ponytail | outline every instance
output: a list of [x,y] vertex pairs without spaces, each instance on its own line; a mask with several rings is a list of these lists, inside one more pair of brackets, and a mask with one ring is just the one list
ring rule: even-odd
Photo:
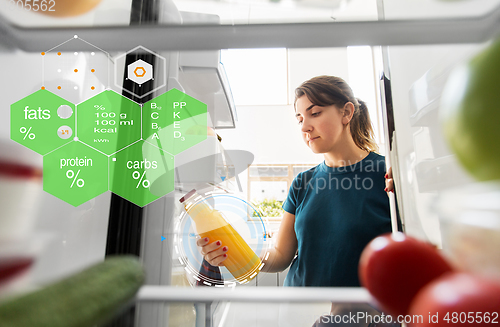
[[355,143],[359,148],[369,152],[373,151],[378,152],[378,147],[374,140],[374,134],[368,109],[365,102],[356,97],[358,105],[355,104],[355,111],[352,118],[350,122],[350,129],[351,135]]

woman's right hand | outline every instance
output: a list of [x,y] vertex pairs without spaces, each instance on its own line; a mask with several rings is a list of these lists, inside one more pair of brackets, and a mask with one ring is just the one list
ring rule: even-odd
[[223,261],[227,259],[227,255],[228,247],[226,246],[222,246],[222,242],[220,240],[210,243],[209,237],[205,237],[197,240],[197,246],[199,246],[201,250],[201,253],[206,261],[213,266],[224,266]]
[[388,192],[393,192],[394,194],[394,182],[392,172],[392,167],[389,167],[389,168],[385,176],[386,180],[385,182],[386,186],[385,191]]

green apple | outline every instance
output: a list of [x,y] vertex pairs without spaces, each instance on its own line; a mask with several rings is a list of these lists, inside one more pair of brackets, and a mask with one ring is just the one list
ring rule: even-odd
[[500,179],[500,39],[467,62],[456,68],[450,76],[443,92],[440,110],[445,138],[448,144],[464,168],[474,176],[478,181],[496,180]]

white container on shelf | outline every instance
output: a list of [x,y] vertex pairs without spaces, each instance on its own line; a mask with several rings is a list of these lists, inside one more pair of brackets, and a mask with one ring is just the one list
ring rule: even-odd
[[488,183],[478,183],[468,187],[443,193],[440,199],[438,208],[443,236],[443,248],[457,268],[464,270],[478,273],[500,279],[500,182],[490,182]]

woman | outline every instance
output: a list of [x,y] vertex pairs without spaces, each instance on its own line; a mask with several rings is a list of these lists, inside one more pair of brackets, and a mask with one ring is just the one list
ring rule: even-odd
[[[348,84],[340,78],[331,76],[318,76],[305,82],[295,90],[295,114],[305,143],[315,153],[323,153],[324,162],[300,174],[294,179],[283,207],[285,211],[278,234],[275,247],[270,252],[262,271],[267,272],[281,272],[291,264],[284,286],[360,286],[357,271],[360,254],[369,241],[379,235],[391,231],[389,201],[383,190],[385,182],[385,191],[393,191],[392,176],[386,175],[384,157],[376,153],[378,148],[373,139],[373,132],[369,115],[365,103],[355,98]],[[205,239],[197,240],[205,259],[213,266],[224,265],[228,248],[218,240]]]

